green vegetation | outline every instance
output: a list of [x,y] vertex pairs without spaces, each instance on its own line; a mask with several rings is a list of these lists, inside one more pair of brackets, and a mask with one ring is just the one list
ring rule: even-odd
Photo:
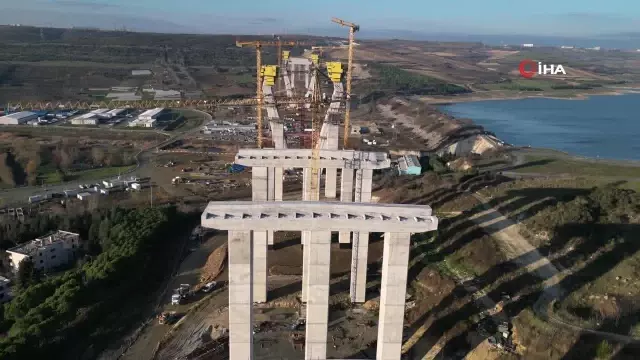
[[443,173],[448,171],[447,167],[446,166],[443,161],[436,156],[430,156],[429,159],[429,167],[434,171],[437,173]]
[[175,111],[171,114],[172,119],[171,123],[163,130],[165,131],[184,132],[195,128],[204,125],[206,118],[202,112],[188,109],[183,110]]
[[363,80],[360,85],[362,92],[369,94],[362,98],[363,104],[381,97],[387,94],[416,95],[451,95],[469,93],[470,90],[454,84],[450,84],[438,79],[433,78],[423,75],[413,73],[391,65],[376,63],[370,63],[369,68],[376,73],[375,80]]
[[562,174],[570,174],[574,176],[616,177],[640,178],[640,166],[629,166],[612,164],[605,161],[572,159],[565,156],[541,155],[525,155],[525,162],[519,167],[512,171],[527,173]]
[[127,165],[125,166],[118,166],[98,168],[78,171],[72,171],[65,175],[65,181],[82,180],[88,180],[101,179],[114,176],[125,173],[135,168],[135,165]]
[[[144,303],[145,294],[154,288],[167,272],[169,260],[175,252],[171,249],[175,244],[172,237],[186,223],[183,215],[176,212],[174,207],[136,210],[113,209],[109,213],[97,214],[82,219],[87,237],[89,253],[98,255],[83,259],[80,265],[60,276],[50,277],[19,292],[12,302],[4,306],[3,328],[8,329],[7,336],[0,341],[0,358],[8,360],[46,358],[67,359],[85,357],[89,348],[94,353],[100,350],[130,325],[131,316],[139,315],[139,304]],[[134,308],[138,313],[130,313]]]
[[102,146],[96,143],[89,145],[74,141],[70,139],[65,139],[57,143],[51,143],[45,144],[35,139],[22,138],[7,144],[4,148],[0,147],[4,152],[0,157],[0,184],[6,187],[12,187],[20,185],[34,185],[58,183],[63,181],[96,179],[116,175],[132,169],[135,163],[135,154],[139,151],[130,144],[119,147],[113,147],[106,144]]
[[596,358],[599,359],[610,359],[613,354],[613,346],[610,344],[605,340],[603,340],[603,341],[599,343],[596,349]]

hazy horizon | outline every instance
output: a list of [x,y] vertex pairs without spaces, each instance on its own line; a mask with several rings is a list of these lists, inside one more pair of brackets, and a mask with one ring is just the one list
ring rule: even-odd
[[[167,0],[138,0],[134,2],[119,0],[24,0],[6,6],[0,14],[0,23],[53,27],[94,27],[106,30],[124,29],[132,31],[170,33],[267,35],[272,34],[311,34],[321,36],[346,36],[346,29],[330,22],[332,15],[361,25],[358,39],[383,39],[396,38],[415,40],[469,41],[499,44],[538,43],[542,45],[571,45],[583,47],[598,46],[613,48],[640,48],[640,37],[636,32],[640,27],[640,4],[629,3],[625,0],[610,0],[605,4],[595,0],[570,0],[560,3],[554,0],[537,0],[534,8],[504,0],[495,0],[487,4],[469,0],[461,0],[453,4],[440,3],[433,4],[415,0],[398,0],[391,6],[381,0],[356,0],[346,3],[330,0],[317,4],[286,0],[271,0],[267,3],[253,0],[240,0],[215,4],[202,0],[188,0],[188,5]],[[581,44],[562,43],[575,41]]]

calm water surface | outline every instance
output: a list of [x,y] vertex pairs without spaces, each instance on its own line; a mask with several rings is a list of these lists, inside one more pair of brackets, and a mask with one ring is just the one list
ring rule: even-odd
[[534,99],[485,101],[454,104],[439,107],[442,111],[459,118],[469,118],[489,131],[493,132],[501,139],[512,145],[551,148],[583,156],[616,159],[629,159],[640,160],[640,94],[630,94],[618,96],[593,96],[586,100]]

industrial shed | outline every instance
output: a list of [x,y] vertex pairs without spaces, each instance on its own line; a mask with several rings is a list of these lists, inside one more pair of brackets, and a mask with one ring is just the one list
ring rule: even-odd
[[16,125],[25,124],[29,121],[37,119],[38,115],[36,113],[27,111],[18,112],[0,117],[0,125]]

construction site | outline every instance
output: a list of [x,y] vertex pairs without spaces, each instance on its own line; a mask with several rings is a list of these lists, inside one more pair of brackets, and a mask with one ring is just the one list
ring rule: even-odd
[[[236,44],[255,48],[258,68],[254,114],[241,106],[216,107],[227,114],[208,124],[193,138],[170,143],[159,149],[165,160],[156,160],[157,167],[170,168],[178,166],[191,177],[174,177],[174,186],[207,182],[212,168],[222,169],[230,164],[236,186],[246,187],[250,201],[211,202],[203,212],[201,228],[194,233],[189,246],[193,248],[173,281],[168,287],[157,320],[144,329],[124,354],[124,358],[255,359],[298,359],[359,358],[400,359],[405,301],[412,298],[406,291],[410,234],[437,230],[437,222],[429,206],[376,205],[372,196],[373,172],[391,168],[391,159],[386,152],[356,150],[359,144],[350,144],[351,77],[354,38],[359,26],[339,19],[332,20],[349,30],[349,56],[346,64],[336,61],[322,61],[322,48],[314,47],[300,57],[293,57],[285,47],[303,43],[282,41],[244,41]],[[262,64],[260,51],[267,46],[278,47],[278,64]],[[218,162],[185,160],[197,154],[218,156]],[[193,180],[194,172],[200,172],[201,180]],[[153,343],[157,344],[152,355],[147,352]],[[210,148],[213,137],[216,149]]]
[[[409,338],[408,327],[430,311],[434,297],[424,297],[419,289],[405,286],[408,281],[425,278],[428,272],[412,274],[409,254],[414,237],[429,238],[439,224],[429,205],[378,204],[373,194],[374,176],[390,172],[394,157],[424,146],[425,139],[401,136],[391,123],[362,120],[366,115],[358,109],[353,91],[354,49],[358,25],[334,18],[333,22],[348,31],[348,44],[329,48],[347,51],[346,62],[322,57],[327,48],[308,41],[266,40],[237,40],[236,46],[256,50],[256,96],[242,99],[104,101],[99,103],[17,103],[12,105],[21,111],[60,107],[77,109],[106,108],[132,108],[196,109],[208,115],[208,122],[148,149],[151,167],[137,169],[138,174],[151,176],[159,188],[155,196],[181,199],[183,203],[211,200],[202,215],[202,221],[185,246],[183,259],[154,307],[155,315],[142,325],[114,352],[108,351],[100,358],[149,359],[369,359],[394,360],[408,357],[414,345],[424,347],[431,339],[417,343]],[[277,63],[263,64],[264,48],[277,49]],[[307,47],[301,56],[293,56],[288,47]],[[357,123],[352,125],[352,111],[359,111]],[[366,78],[366,69],[359,63],[360,78]],[[383,149],[393,143],[396,154]],[[405,110],[391,105],[391,112]]]

